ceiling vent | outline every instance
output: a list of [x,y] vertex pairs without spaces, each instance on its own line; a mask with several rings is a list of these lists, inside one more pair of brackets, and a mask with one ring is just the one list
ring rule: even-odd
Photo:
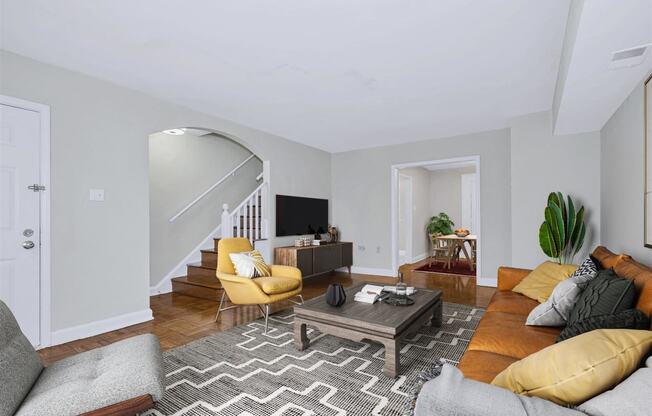
[[613,52],[612,57],[610,64],[610,68],[615,69],[635,66],[641,64],[645,59],[649,48],[652,44],[647,44],[621,50]]

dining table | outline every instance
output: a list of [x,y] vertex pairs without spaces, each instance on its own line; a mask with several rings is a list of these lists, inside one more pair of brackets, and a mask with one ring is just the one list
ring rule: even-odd
[[[463,253],[467,260],[471,271],[475,271],[475,256],[477,241],[477,236],[472,234],[465,236],[459,236],[455,234],[449,234],[435,237],[439,240],[443,240],[448,242],[447,246],[449,247],[448,253],[449,261],[447,262],[449,270],[456,254],[457,253]],[[467,243],[471,251],[471,255],[467,249]]]

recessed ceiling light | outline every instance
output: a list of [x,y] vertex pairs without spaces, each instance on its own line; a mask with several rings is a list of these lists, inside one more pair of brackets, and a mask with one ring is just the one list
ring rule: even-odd
[[164,130],[163,133],[171,135],[184,135],[185,133],[184,129],[171,129],[169,130]]

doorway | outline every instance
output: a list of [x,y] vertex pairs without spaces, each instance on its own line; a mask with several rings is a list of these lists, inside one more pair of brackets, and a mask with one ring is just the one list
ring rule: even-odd
[[50,345],[50,199],[49,107],[10,97],[0,95],[0,300],[6,303],[15,316],[24,334],[35,347],[40,348]]
[[[454,223],[449,230],[454,238],[452,231],[462,228],[468,230],[469,236],[462,242],[455,242],[460,249],[443,251],[450,260],[450,264],[444,261],[439,264],[446,269],[442,273],[454,275],[461,274],[468,276],[482,277],[481,245],[480,194],[480,156],[469,156],[460,158],[424,161],[400,164],[391,166],[391,214],[392,264],[393,270],[397,270],[401,265],[410,264],[420,267],[435,261],[434,250],[442,242],[436,239],[431,239],[428,225],[432,217],[443,213]],[[409,176],[412,207],[410,221],[412,225],[408,227],[403,205],[405,176]],[[412,235],[411,254],[403,249],[408,245],[402,240],[410,231]]]

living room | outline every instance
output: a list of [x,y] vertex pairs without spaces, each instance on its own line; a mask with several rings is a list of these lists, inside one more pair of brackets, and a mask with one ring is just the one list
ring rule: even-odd
[[[649,415],[651,378],[652,244],[648,141],[652,139],[652,3],[648,0],[471,1],[363,2],[154,2],[64,2],[0,0],[0,58],[0,233],[0,415],[152,414],[487,415]],[[458,159],[475,163],[478,221],[471,227],[477,243],[476,274],[456,276],[401,267],[400,254],[398,180],[402,168]],[[195,156],[185,156],[192,143],[211,138],[225,148],[196,147]],[[617,368],[602,368],[596,362],[619,362]],[[428,262],[412,249],[411,261]],[[581,386],[568,380],[581,372]],[[426,227],[421,235],[431,255]]]

